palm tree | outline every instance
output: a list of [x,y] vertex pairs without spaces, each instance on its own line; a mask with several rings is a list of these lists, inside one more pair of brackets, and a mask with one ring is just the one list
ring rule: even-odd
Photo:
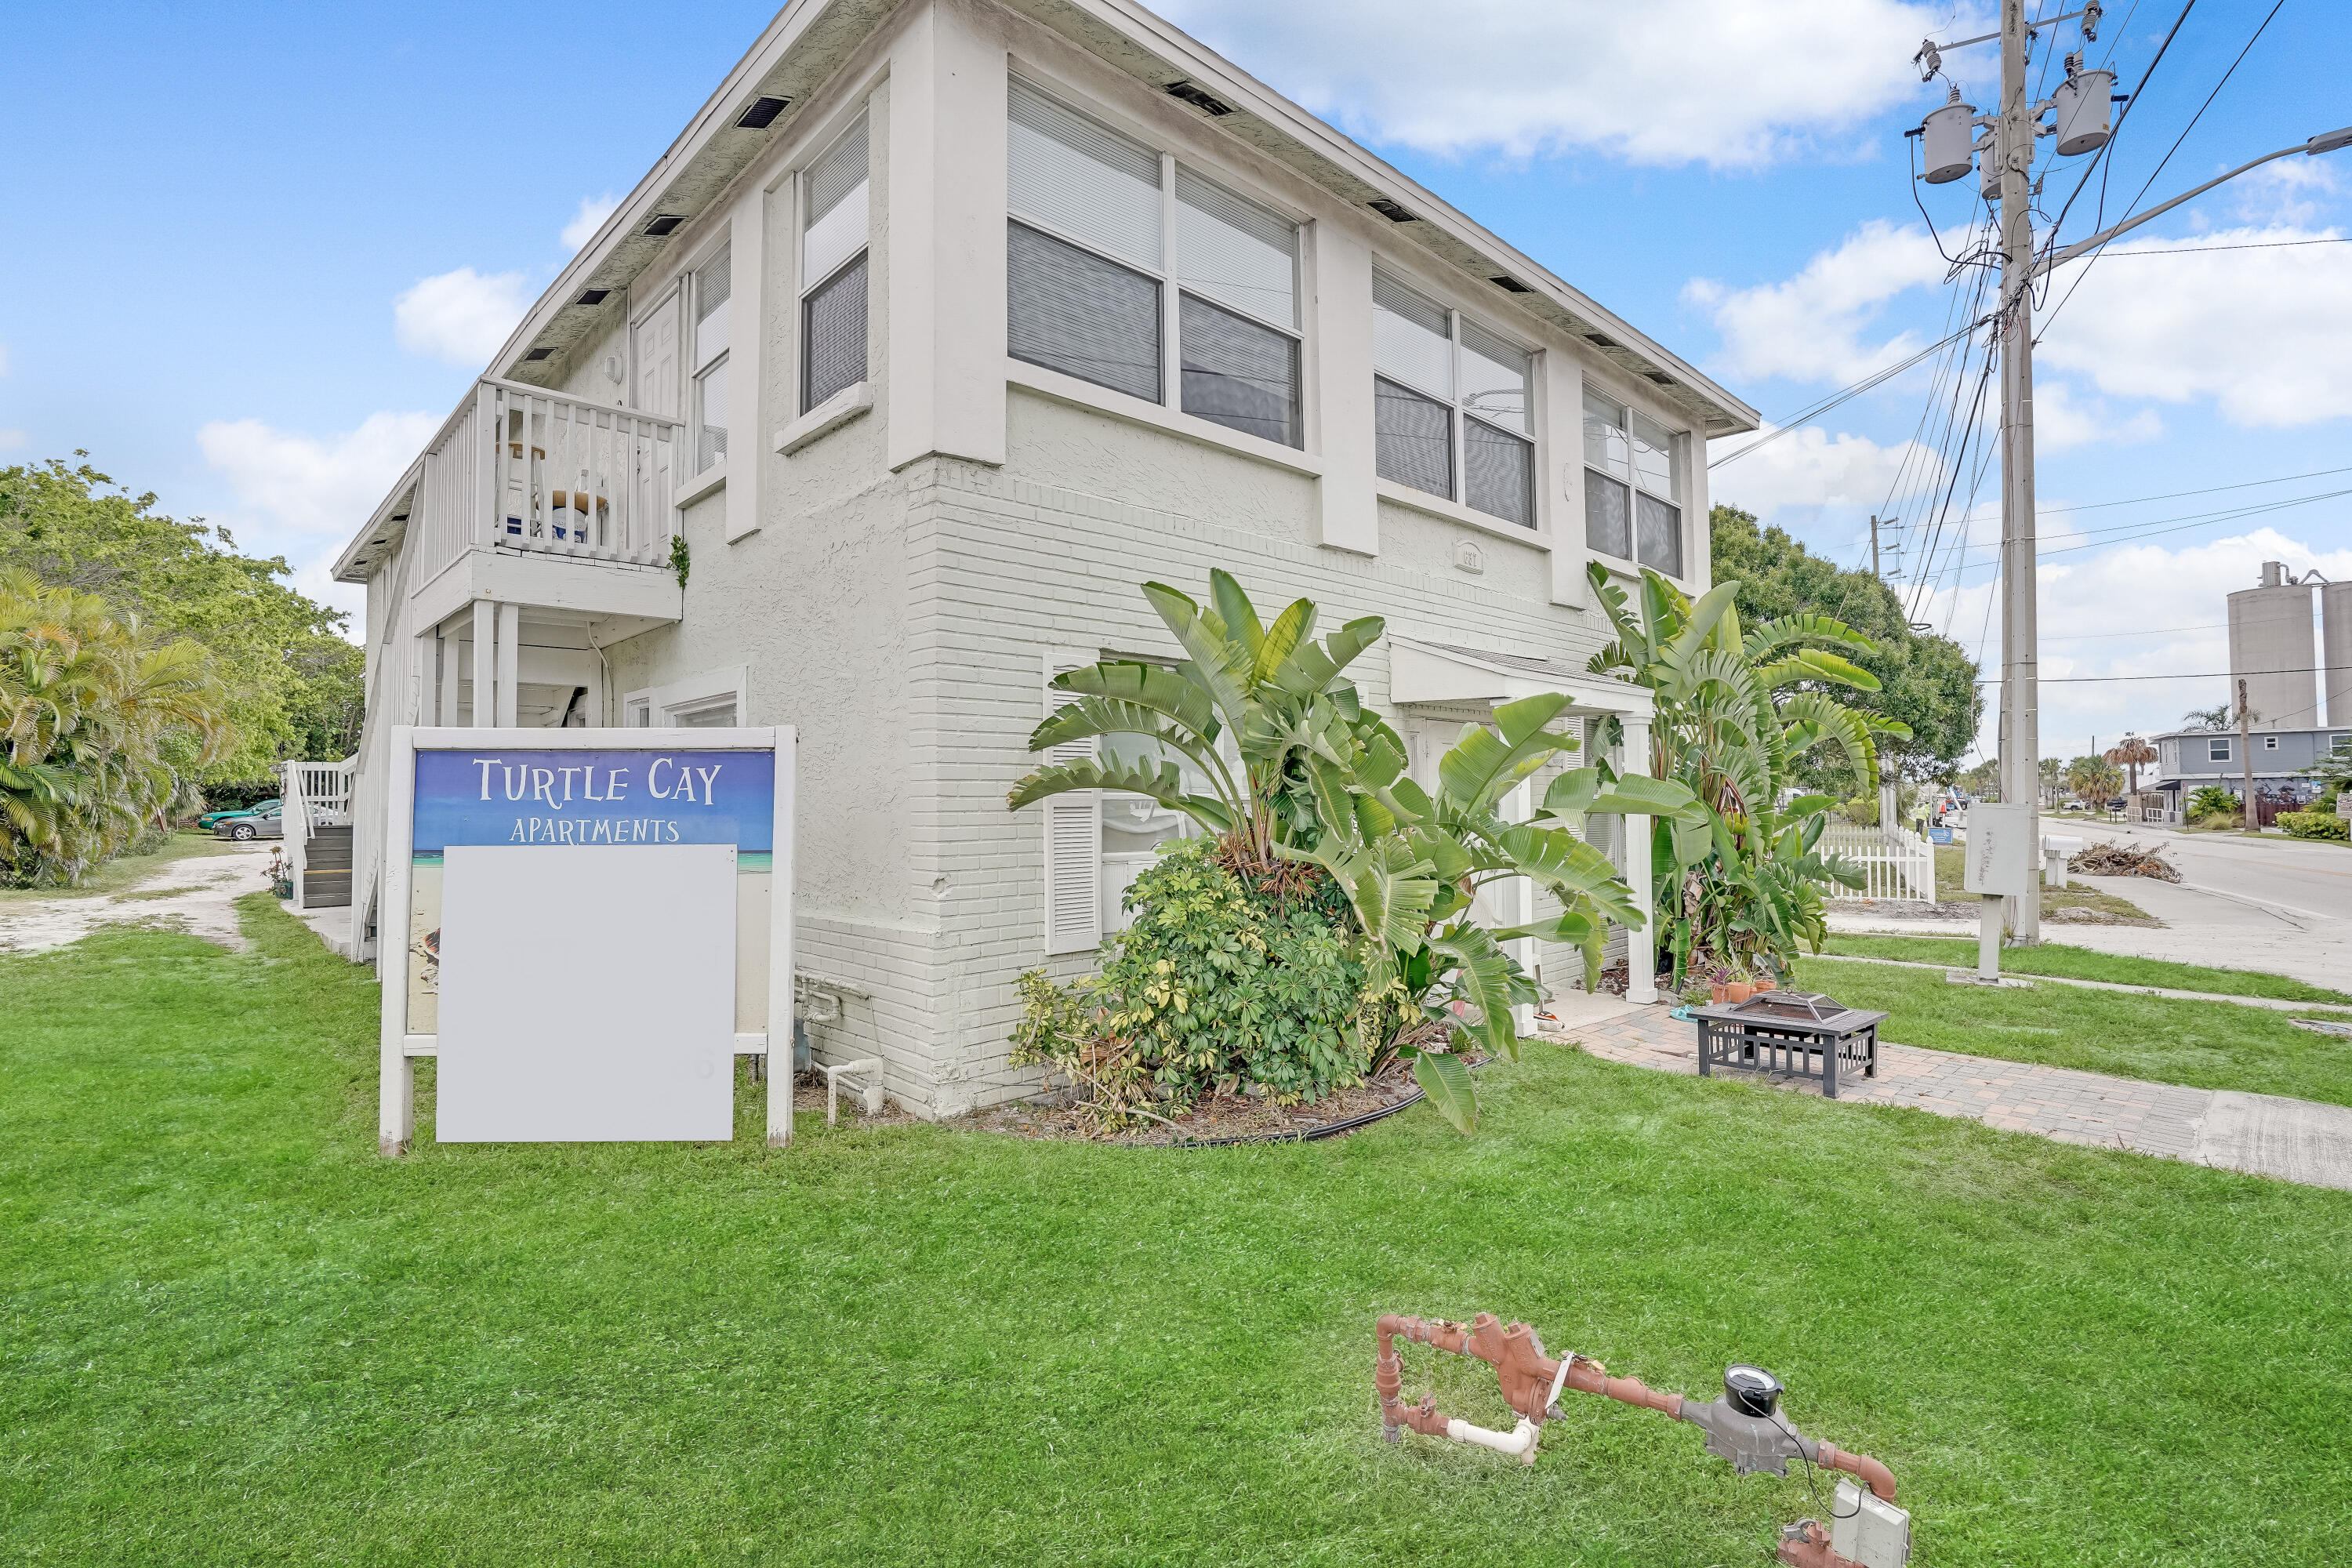
[[2127,770],[2126,794],[2134,796],[2137,795],[2137,774],[2138,766],[2157,763],[2159,754],[2149,742],[2132,733],[2122,742],[2104,754],[2107,763]]
[[171,810],[194,803],[197,773],[226,744],[225,694],[204,649],[190,642],[156,646],[133,619],[118,617],[97,595],[45,584],[26,572],[0,573],[0,879],[71,883],[150,827],[161,826]]
[[[1662,784],[1681,785],[1693,797],[1690,805],[1659,805],[1654,820],[1655,903],[1679,984],[1688,963],[1702,953],[1737,968],[1785,976],[1801,941],[1818,948],[1826,932],[1822,884],[1862,885],[1859,871],[1820,847],[1832,800],[1827,795],[1798,793],[1790,781],[1795,762],[1817,747],[1834,747],[1869,793],[1878,786],[1875,734],[1909,736],[1907,726],[1838,703],[1828,686],[1875,690],[1879,681],[1835,648],[1870,649],[1870,640],[1841,621],[1813,614],[1782,616],[1744,630],[1734,605],[1738,582],[1718,584],[1695,604],[1654,571],[1643,570],[1638,616],[1603,565],[1589,568],[1594,592],[1618,636],[1588,667],[1596,674],[1618,674],[1653,690],[1657,700],[1651,773]],[[1547,793],[1547,811],[1570,814],[1612,777],[1588,767],[1560,775]]]

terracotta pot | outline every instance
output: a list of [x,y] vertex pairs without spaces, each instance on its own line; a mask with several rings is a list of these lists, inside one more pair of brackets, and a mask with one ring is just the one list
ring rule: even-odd
[[1727,987],[1725,983],[1711,983],[1710,994],[1712,1005],[1722,1005],[1727,999]]
[[1755,987],[1750,984],[1733,982],[1724,986],[1727,1003],[1735,1005],[1748,1001],[1755,993]]

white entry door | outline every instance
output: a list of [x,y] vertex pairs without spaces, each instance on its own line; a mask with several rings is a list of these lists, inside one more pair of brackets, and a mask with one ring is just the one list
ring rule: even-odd
[[680,347],[680,295],[673,289],[635,328],[635,362],[637,368],[636,409],[668,420],[679,417],[681,384],[679,356]]

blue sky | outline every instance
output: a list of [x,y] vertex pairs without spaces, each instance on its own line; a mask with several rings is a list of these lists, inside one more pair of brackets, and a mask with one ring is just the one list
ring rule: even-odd
[[[18,11],[0,79],[0,193],[11,217],[0,318],[0,463],[89,450],[92,462],[174,512],[227,522],[243,546],[285,553],[317,593],[323,565],[478,368],[485,342],[553,276],[583,205],[629,189],[772,15],[755,3],[670,9],[582,3],[561,6],[38,6]],[[1772,5],[1502,0],[1449,5],[1168,0],[1165,14],[1256,76],[1328,117],[1779,419],[1938,337],[1951,300],[1908,185],[1904,132],[1941,98],[1907,68],[1920,37],[1975,30],[1983,9],[1875,0],[1789,0]],[[2147,226],[2093,270],[2043,336],[2041,487],[2046,548],[2042,587],[2045,676],[2223,669],[2222,597],[2270,558],[2352,579],[2352,497],[2175,526],[2215,510],[2345,489],[2352,476],[2284,479],[2352,465],[2352,246],[2326,243],[2352,234],[2352,153],[2286,160]],[[1850,564],[1894,481],[1931,389],[1925,365],[1715,474],[1717,499],[1747,505]],[[2250,157],[2352,121],[2340,5],[2286,0],[2150,190],[2153,203]],[[2112,157],[2110,216],[2138,191],[2272,6],[2200,0],[2141,97]],[[2046,687],[2043,750],[2063,755],[2222,699],[2223,681]],[[1957,505],[1919,613],[1976,646],[1986,625],[1990,552],[1949,555],[1963,525]],[[2135,94],[2179,0],[2115,0],[2098,43]],[[1952,245],[1971,216],[1965,182],[1918,193]],[[1994,57],[1980,47],[1947,61],[1978,103],[1990,102]],[[1973,538],[1994,538],[1997,475],[1985,474]],[[2052,160],[2050,211],[2086,160]]]

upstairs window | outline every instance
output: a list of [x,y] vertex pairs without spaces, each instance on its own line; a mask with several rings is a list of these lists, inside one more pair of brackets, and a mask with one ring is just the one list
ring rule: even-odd
[[1527,528],[1536,527],[1530,385],[1533,356],[1488,330],[1377,272],[1373,277],[1376,463],[1380,476]]
[[726,369],[729,354],[730,253],[724,249],[693,273],[692,413],[696,432],[696,472],[701,472],[724,460],[727,451]]
[[1680,465],[1676,460],[1676,437],[1650,418],[1588,389],[1582,401],[1587,543],[1595,552],[1640,563],[1673,578],[1683,575],[1684,549]]
[[1293,447],[1302,446],[1297,226],[1015,80],[1009,100],[1008,351],[1013,357]]
[[2227,762],[2231,760],[2231,741],[2225,737],[2216,737],[2209,742],[2209,761],[2217,762]]
[[803,175],[801,412],[805,413],[838,393],[867,379],[868,147],[867,121],[863,117]]

